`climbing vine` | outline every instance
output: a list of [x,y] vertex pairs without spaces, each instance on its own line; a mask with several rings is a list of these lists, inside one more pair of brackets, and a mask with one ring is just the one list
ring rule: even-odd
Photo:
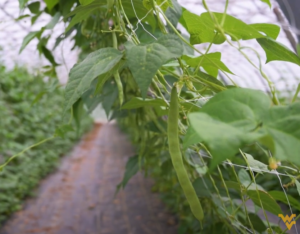
[[[300,211],[299,194],[288,195],[281,182],[296,185],[299,192],[300,140],[300,104],[297,100],[298,88],[292,102],[279,103],[276,88],[269,77],[264,73],[262,63],[257,67],[247,55],[247,48],[240,45],[240,41],[256,40],[266,54],[267,62],[278,61],[290,62],[300,66],[300,57],[275,40],[281,29],[276,25],[264,23],[248,24],[228,14],[227,10],[230,6],[230,1],[226,1],[223,12],[211,12],[205,0],[201,1],[206,11],[200,15],[195,14],[180,6],[176,1],[166,0],[82,0],[78,1],[44,0],[45,6],[33,1],[19,0],[21,8],[28,7],[32,14],[31,18],[32,22],[44,12],[52,16],[51,22],[39,31],[29,33],[24,39],[21,51],[34,37],[39,40],[38,49],[51,63],[54,68],[58,65],[47,46],[49,35],[45,33],[61,20],[66,23],[66,32],[56,40],[56,46],[67,37],[71,37],[82,51],[80,61],[71,69],[68,82],[65,88],[64,116],[70,114],[80,123],[80,113],[86,110],[90,113],[99,103],[103,106],[109,119],[116,119],[122,128],[131,136],[132,140],[137,146],[137,154],[128,161],[124,178],[118,188],[124,187],[130,178],[140,169],[157,180],[154,190],[161,192],[166,203],[171,210],[179,214],[180,222],[179,233],[285,233],[281,226],[270,221],[270,213],[275,215]],[[222,51],[211,53],[211,48],[227,42],[234,50],[238,50],[269,84],[269,94],[256,90],[238,87],[234,81],[233,73],[222,60]],[[202,52],[195,45],[208,42],[208,47]],[[263,180],[271,175],[275,182],[272,186]],[[184,27],[190,36],[182,34],[177,25]],[[287,208],[284,212],[276,201],[287,204]],[[66,124],[61,126],[57,134],[69,129]],[[220,78],[220,74],[228,78],[231,83],[225,83]],[[263,0],[268,8],[272,6],[269,0]],[[252,200],[251,206],[247,200]]]

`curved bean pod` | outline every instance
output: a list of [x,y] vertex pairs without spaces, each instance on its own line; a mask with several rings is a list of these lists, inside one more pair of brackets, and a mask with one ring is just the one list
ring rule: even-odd
[[190,206],[192,212],[196,218],[200,221],[202,220],[204,216],[202,207],[194,189],[189,178],[184,166],[180,148],[179,138],[178,131],[178,121],[179,111],[178,102],[177,91],[174,86],[171,93],[171,99],[169,111],[168,122],[168,128],[167,135],[168,133],[169,150],[174,168],[176,172],[179,182],[182,188]]

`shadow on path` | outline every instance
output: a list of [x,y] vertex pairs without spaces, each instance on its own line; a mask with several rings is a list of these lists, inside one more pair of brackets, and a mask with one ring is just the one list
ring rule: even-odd
[[121,181],[127,159],[134,153],[131,145],[126,137],[115,125],[106,124],[102,126],[98,125],[88,134],[82,140],[73,150],[69,156],[64,158],[58,171],[47,178],[40,185],[37,198],[31,199],[24,204],[24,208],[12,217],[1,230],[0,234],[173,234],[177,233],[174,218],[166,212],[157,194],[151,193],[152,181],[144,178],[141,174],[136,175],[128,184],[124,190],[114,197],[116,185]]

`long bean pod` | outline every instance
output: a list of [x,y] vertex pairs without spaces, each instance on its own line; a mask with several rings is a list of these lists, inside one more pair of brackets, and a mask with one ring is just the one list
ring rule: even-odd
[[[116,70],[113,75],[114,75],[114,77],[118,90],[119,100],[121,106],[123,103],[124,98],[123,87],[122,83],[118,70]],[[113,47],[116,49],[118,49],[118,46],[117,37],[115,32],[112,32],[113,43]]]
[[169,111],[168,122],[168,128],[167,135],[168,133],[169,150],[174,168],[176,172],[179,182],[182,188],[190,206],[192,212],[196,218],[200,221],[202,220],[204,216],[202,207],[200,202],[192,185],[184,166],[181,152],[180,147],[178,131],[178,121],[179,111],[178,102],[177,91],[174,86],[171,93],[171,99]]

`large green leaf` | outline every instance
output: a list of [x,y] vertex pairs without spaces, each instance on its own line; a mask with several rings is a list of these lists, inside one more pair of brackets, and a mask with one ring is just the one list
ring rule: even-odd
[[[190,12],[185,10],[182,16],[185,22],[187,29],[191,36],[190,41],[193,44],[198,44],[208,42],[214,42],[215,44],[219,44],[225,42],[225,38],[220,35],[220,36],[215,37],[217,24],[214,20],[217,20],[218,24],[220,25],[224,14],[222,13],[212,12],[214,18],[213,20],[209,12],[204,13],[199,16]],[[226,14],[225,20],[222,28],[225,33],[231,36],[232,40],[237,40],[241,39],[246,40],[263,37],[265,36],[260,33],[254,28],[240,20],[230,15]]]
[[200,111],[189,114],[190,126],[195,131],[188,131],[184,145],[187,147],[189,143],[196,143],[190,140],[190,133],[197,134],[197,141],[206,144],[213,156],[211,163],[211,168],[228,158],[232,158],[244,145],[258,141],[268,147],[276,158],[280,160],[287,160],[300,165],[300,159],[295,152],[300,152],[300,131],[298,126],[300,126],[300,103],[296,103],[289,106],[275,107],[271,106],[271,102],[269,97],[260,91],[248,89],[234,88],[221,92],[216,95],[205,104]]
[[256,205],[276,215],[281,214],[282,212],[281,208],[279,206],[271,195],[264,191],[258,190],[249,190],[248,189],[247,194],[251,199],[254,203]]
[[81,63],[77,64],[71,69],[70,73],[70,77],[66,87],[65,96],[65,110],[69,109],[81,96],[85,92],[89,89],[91,83],[96,77],[106,73],[113,69],[117,65],[121,59],[123,55],[121,52],[113,48],[104,48],[89,54]]
[[156,107],[166,106],[166,103],[161,99],[142,99],[138,97],[135,97],[123,105],[121,109],[135,109],[147,106]]
[[257,214],[253,213],[248,213],[248,216],[252,224],[254,229],[260,233],[261,233],[266,230],[266,226],[262,220]]
[[181,42],[176,35],[165,35],[154,42],[150,44],[140,45],[135,46],[133,45],[126,47],[127,53],[127,64],[131,71],[133,76],[137,83],[141,91],[143,97],[145,97],[152,80],[157,71],[162,65],[170,60],[181,56],[183,52],[183,46]]
[[290,205],[294,208],[295,208],[300,211],[300,202],[296,199],[290,195],[287,194],[287,196],[284,192],[280,191],[270,191],[269,193],[274,199],[284,203],[288,205]]
[[297,64],[298,65],[300,65],[300,59],[297,55],[282,44],[276,41],[271,38],[261,38],[257,39],[257,41],[261,46],[264,50],[266,54],[267,58],[266,64],[267,63],[271,61],[285,61]]
[[298,102],[288,106],[274,107],[262,113],[263,115],[262,122],[263,126],[262,131],[265,133],[265,137],[259,140],[268,147],[274,153],[274,157],[280,160],[287,160],[292,162],[300,166],[300,158],[297,154],[297,152],[300,152],[300,128],[299,130],[300,122],[300,102]]
[[211,53],[193,58],[183,54],[182,59],[186,61],[187,64],[193,67],[197,67],[200,62],[201,62],[201,66],[204,68],[207,73],[215,77],[217,77],[219,69],[226,72],[233,74],[221,60],[221,53],[219,52],[214,52],[216,53]]

